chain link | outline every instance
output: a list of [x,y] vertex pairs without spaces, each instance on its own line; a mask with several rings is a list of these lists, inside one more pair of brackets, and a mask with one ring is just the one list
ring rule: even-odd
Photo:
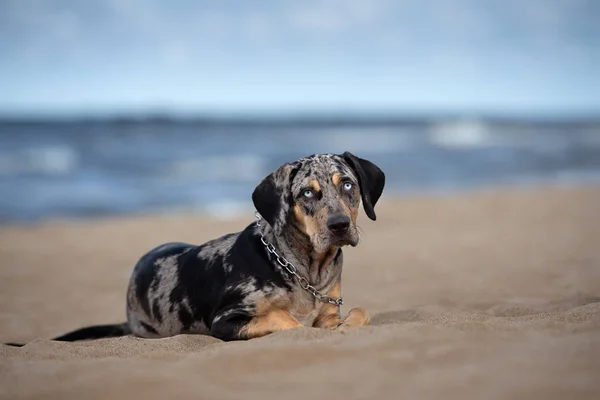
[[[301,288],[307,291],[320,301],[340,307],[343,303],[343,298],[341,297],[336,299],[328,295],[320,293],[315,287],[311,285],[307,279],[298,274],[295,266],[282,256],[279,256],[272,244],[266,241],[263,235],[261,234],[260,240],[270,254],[274,255],[279,265],[295,278]],[[256,225],[260,226],[261,215],[256,210],[255,217],[257,218]]]

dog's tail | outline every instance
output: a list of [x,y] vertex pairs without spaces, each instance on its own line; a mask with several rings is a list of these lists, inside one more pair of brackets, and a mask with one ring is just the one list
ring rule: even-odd
[[[70,342],[83,340],[87,340],[125,336],[131,333],[131,329],[126,321],[125,323],[117,324],[100,325],[90,326],[78,329],[57,337],[51,340]],[[14,343],[4,343],[7,345],[18,347],[24,346],[24,344]]]
[[68,342],[84,340],[88,340],[104,338],[118,337],[127,335],[131,333],[128,322],[118,324],[98,325],[81,328],[52,339],[58,341],[64,341]]

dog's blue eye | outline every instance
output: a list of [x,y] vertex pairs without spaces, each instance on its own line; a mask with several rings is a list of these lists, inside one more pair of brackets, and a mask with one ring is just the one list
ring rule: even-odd
[[305,190],[303,194],[305,198],[311,198],[313,196],[313,192],[310,190]]
[[352,188],[353,187],[352,183],[347,182],[345,183],[344,183],[343,187],[345,191],[350,191]]

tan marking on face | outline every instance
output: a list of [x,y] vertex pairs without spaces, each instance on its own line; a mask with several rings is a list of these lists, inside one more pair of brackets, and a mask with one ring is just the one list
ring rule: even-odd
[[358,208],[355,208],[348,205],[344,200],[340,200],[340,204],[344,212],[344,214],[350,216],[353,225],[357,224],[356,223],[358,212]]
[[271,309],[266,314],[255,317],[240,331],[240,336],[248,339],[260,337],[276,332],[301,327],[302,325],[299,321],[286,311],[279,309]]
[[309,216],[305,214],[302,207],[297,203],[294,207],[294,215],[300,229],[307,235],[311,238],[315,238],[323,229],[328,217],[328,212],[326,208],[322,209],[313,216]]
[[300,228],[305,234],[307,230],[307,224],[306,217],[307,217],[304,213],[301,206],[297,203],[294,207],[294,214],[295,220]]
[[[356,225],[356,221],[358,213],[358,208],[354,208],[349,206],[345,201],[346,200],[340,200],[340,203],[345,214],[351,217],[352,223]],[[337,172],[332,175],[332,180],[333,184],[337,186],[341,183],[342,179],[342,174],[341,174]]]
[[315,179],[316,180],[312,180],[309,182],[309,186],[316,192],[319,192],[321,189],[319,182]]
[[338,185],[340,184],[342,175],[341,174],[337,172],[332,175],[332,183],[337,186]]

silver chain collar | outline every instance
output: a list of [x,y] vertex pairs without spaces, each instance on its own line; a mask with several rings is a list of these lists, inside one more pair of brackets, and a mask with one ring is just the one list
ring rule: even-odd
[[[341,297],[336,299],[328,295],[320,293],[316,288],[311,285],[307,279],[299,275],[298,275],[296,267],[285,258],[277,253],[273,245],[265,240],[265,239],[261,232],[261,241],[269,253],[274,255],[279,265],[295,278],[301,288],[311,293],[314,297],[320,301],[340,307],[343,303],[343,298]],[[256,225],[260,226],[261,215],[256,210],[255,217],[257,218]]]

